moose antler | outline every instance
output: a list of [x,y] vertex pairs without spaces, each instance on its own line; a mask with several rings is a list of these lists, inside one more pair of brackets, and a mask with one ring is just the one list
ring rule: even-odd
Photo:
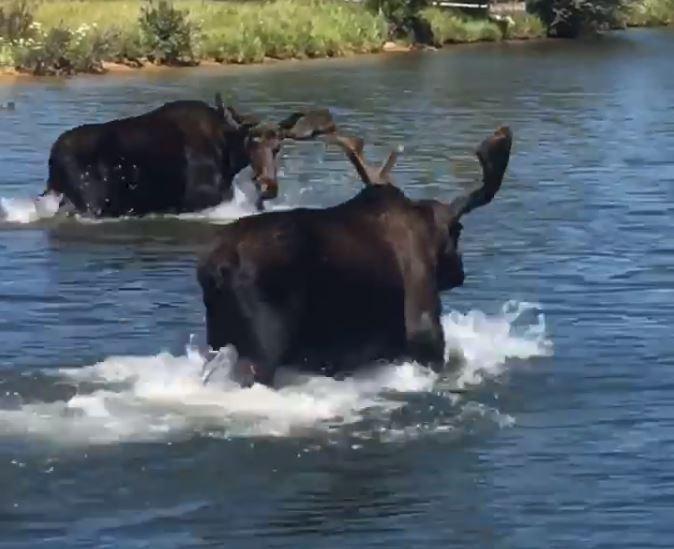
[[502,126],[498,128],[493,134],[482,142],[478,148],[476,154],[482,167],[483,177],[483,185],[479,188],[466,195],[456,198],[449,206],[452,214],[456,219],[476,208],[487,204],[491,201],[500,188],[509,160],[513,135],[509,127]]
[[336,144],[341,147],[345,152],[347,156],[354,166],[364,184],[369,186],[380,185],[393,185],[390,173],[398,157],[398,151],[392,151],[387,159],[381,166],[377,168],[370,165],[366,162],[363,155],[364,143],[362,138],[333,134],[327,137],[327,142]]
[[314,110],[296,112],[290,115],[280,122],[279,125],[283,137],[298,140],[308,140],[320,135],[333,134],[337,129],[329,109],[316,109]]
[[250,128],[260,124],[260,119],[253,115],[242,115],[236,111],[232,106],[225,106],[220,92],[216,92],[214,101],[216,110],[229,126],[234,130],[238,130],[242,128]]

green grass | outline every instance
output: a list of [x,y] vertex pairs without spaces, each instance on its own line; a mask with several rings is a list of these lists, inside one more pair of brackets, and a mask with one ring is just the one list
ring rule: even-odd
[[[268,58],[280,59],[341,56],[353,53],[380,51],[388,36],[388,23],[383,15],[370,12],[363,5],[337,0],[248,0],[242,1],[174,0],[171,5],[182,12],[175,16],[186,24],[178,23],[165,13],[140,26],[141,7],[148,5],[144,0],[28,0],[28,10],[18,10],[25,23],[21,36],[10,38],[12,21],[8,16],[19,0],[0,0],[0,67],[15,67],[35,73],[92,72],[101,70],[103,61],[132,62],[139,65],[148,61],[171,63],[195,63],[201,60],[214,60],[225,63],[246,63],[261,62]],[[430,25],[436,45],[544,37],[546,29],[538,17],[525,13],[508,15],[507,23],[472,17],[457,11],[427,8],[419,13]],[[625,19],[628,26],[654,26],[674,23],[674,0],[638,0],[627,5]],[[177,30],[167,38],[159,36],[166,25]],[[31,16],[34,24],[28,28]]]
[[536,16],[526,13],[509,14],[504,22],[500,23],[484,18],[472,18],[460,12],[435,8],[427,8],[421,11],[421,17],[430,24],[436,46],[452,43],[466,43],[482,41],[498,41],[504,39],[527,39],[543,37],[546,35],[546,29],[542,21]]
[[450,43],[466,43],[482,41],[497,41],[502,39],[502,34],[497,24],[486,19],[473,19],[455,11],[436,8],[427,8],[421,11],[421,17],[429,23],[433,34],[435,44],[439,46]]
[[[139,19],[144,2],[136,0],[35,0],[30,12],[38,25],[27,38],[33,42],[14,43],[12,47],[5,41],[0,43],[0,63],[31,67],[54,66],[58,61],[54,50],[60,48],[70,63],[70,53],[78,57],[71,63],[76,70],[95,70],[104,61],[140,60],[145,57],[161,61],[162,53],[171,52],[164,57],[175,62],[178,58],[196,62],[206,59],[232,63],[260,62],[267,58],[280,59],[337,56],[380,50],[386,40],[388,28],[383,16],[369,12],[362,6],[337,0],[281,0],[236,2],[204,0],[175,0],[171,5],[183,12],[188,24],[182,36],[158,39],[148,35],[148,30],[141,27]],[[11,1],[0,0],[0,5],[12,5]]]
[[534,15],[526,13],[516,13],[508,16],[510,20],[505,31],[505,38],[519,40],[541,38],[546,36],[546,28],[540,18]]
[[[335,0],[274,0],[270,2],[219,2],[195,0],[177,0],[172,3],[177,9],[186,10],[189,18],[199,30],[198,40],[202,57],[230,62],[260,62],[266,57],[279,59],[344,55],[350,53],[375,51],[381,48],[386,38],[386,23],[382,17],[372,14],[359,6]],[[85,0],[81,1],[51,1],[41,4],[35,18],[46,26],[64,25],[73,28],[85,23],[96,23],[101,27],[132,34],[137,33],[140,2],[125,0]]]
[[193,13],[202,30],[202,46],[204,55],[225,61],[242,63],[261,60],[265,57],[280,59],[335,56],[380,50],[386,38],[387,25],[383,18],[366,11],[361,7],[343,2],[329,2],[314,0],[278,0],[266,4],[248,3],[212,3]]

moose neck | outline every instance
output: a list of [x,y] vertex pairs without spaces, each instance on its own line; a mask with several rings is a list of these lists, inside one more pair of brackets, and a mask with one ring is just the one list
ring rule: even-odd
[[247,135],[242,132],[234,132],[227,136],[225,142],[225,151],[224,158],[226,166],[225,170],[229,178],[232,179],[241,171],[250,165],[250,157],[247,151],[246,143]]

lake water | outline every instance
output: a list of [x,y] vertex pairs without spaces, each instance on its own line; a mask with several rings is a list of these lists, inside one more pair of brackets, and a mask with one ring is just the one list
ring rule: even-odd
[[[670,547],[674,539],[674,341],[674,32],[654,30],[611,34],[599,40],[457,47],[443,51],[208,73],[204,71],[24,84],[0,89],[0,102],[15,100],[16,112],[0,112],[0,544],[6,547],[478,547]],[[474,147],[500,123],[511,125],[516,137],[505,185],[493,203],[467,216],[462,241],[467,276],[465,286],[443,295],[448,348],[464,352],[462,367],[439,378],[415,364],[394,364],[345,380],[299,377],[287,371],[281,389],[240,389],[217,377],[205,388],[199,381],[205,335],[201,298],[195,275],[196,255],[209,245],[220,224],[251,211],[245,197],[246,173],[237,202],[193,217],[108,222],[56,221],[30,201],[44,186],[48,148],[61,131],[81,123],[140,113],[179,97],[210,100],[218,90],[243,109],[276,121],[300,105],[329,106],[344,128],[366,138],[371,158],[381,158],[391,146],[406,146],[395,176],[410,196],[449,199],[478,181]],[[284,147],[281,195],[274,207],[335,204],[353,195],[359,187],[354,171],[340,153],[316,142]],[[469,391],[460,397],[448,391],[456,385]]]

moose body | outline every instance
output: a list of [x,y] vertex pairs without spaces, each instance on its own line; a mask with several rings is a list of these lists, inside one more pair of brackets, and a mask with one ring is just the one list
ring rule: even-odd
[[253,178],[259,189],[258,207],[262,210],[262,200],[275,197],[278,191],[276,159],[282,140],[287,137],[294,137],[294,125],[302,134],[299,138],[308,138],[324,130],[331,131],[333,127],[329,113],[321,110],[320,124],[313,123],[319,118],[298,113],[276,126],[262,126],[241,116],[229,107],[225,108],[218,94],[215,108],[201,101],[175,101],[141,115],[97,124],[84,125],[64,132],[52,146],[49,159],[49,174],[46,193],[61,195],[63,209],[95,217],[140,216],[152,213],[178,213],[202,210],[232,198],[234,176],[249,165],[253,167]]
[[407,357],[439,369],[444,361],[444,339],[440,321],[440,292],[461,285],[465,276],[458,248],[462,214],[490,201],[499,188],[508,162],[512,136],[505,127],[484,142],[477,153],[483,168],[483,187],[447,205],[435,200],[411,200],[387,180],[395,158],[393,154],[381,170],[375,171],[362,160],[362,142],[338,138],[367,186],[351,200],[331,208],[274,212],[244,219],[224,228],[214,249],[199,263],[198,276],[206,311],[208,345],[215,350],[233,344],[257,381],[271,385],[276,367],[286,363],[328,373],[351,368],[373,360]]

